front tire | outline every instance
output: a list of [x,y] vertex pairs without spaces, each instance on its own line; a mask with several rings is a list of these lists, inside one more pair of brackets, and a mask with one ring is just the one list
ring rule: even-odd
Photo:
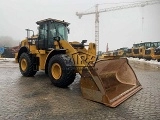
[[63,54],[59,54],[54,56],[50,59],[48,69],[48,74],[52,83],[56,86],[59,87],[64,88],[68,87],[71,83],[73,83],[74,80],[76,75],[75,68],[74,64],[72,60],[68,55]]
[[22,53],[19,60],[19,66],[21,74],[26,77],[30,77],[35,75],[37,71],[34,71],[34,67],[33,62],[30,56],[28,56],[30,55],[26,53]]

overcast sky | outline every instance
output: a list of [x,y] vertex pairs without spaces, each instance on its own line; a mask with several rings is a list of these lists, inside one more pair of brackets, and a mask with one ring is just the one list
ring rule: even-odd
[[[116,5],[123,5],[121,4],[103,4],[101,3],[118,3],[125,2],[146,1],[144,0],[86,0],[27,0],[0,0],[0,36],[9,36],[18,41],[18,42],[26,37],[26,33],[25,28],[33,29],[37,33],[37,28],[36,21],[41,20],[47,18],[52,18],[57,19],[64,20],[70,23],[70,28],[69,41],[80,41],[86,38],[90,42],[94,42],[95,38],[94,27],[95,29],[95,15],[85,15],[80,19],[76,16],[75,12],[82,12],[87,10],[92,11],[96,10],[94,9],[95,4],[102,4],[102,5],[99,5],[99,9],[105,8],[112,7]],[[160,41],[160,4],[155,4],[157,5],[152,5],[139,8],[139,7],[122,10],[100,13],[100,22],[99,26],[100,26],[99,46],[101,51],[105,51],[107,43],[109,44],[109,50],[113,50],[122,47],[131,47],[133,43],[151,41]],[[130,4],[129,2],[124,4]],[[142,17],[144,18],[142,23]]]

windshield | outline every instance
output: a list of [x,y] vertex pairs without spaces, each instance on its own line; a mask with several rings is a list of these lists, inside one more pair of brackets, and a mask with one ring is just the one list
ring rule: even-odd
[[133,44],[133,47],[139,47],[141,45],[139,44]]
[[154,47],[159,47],[160,46],[160,42],[154,42],[153,45],[154,43]]
[[67,28],[64,24],[60,23],[52,23],[51,25],[50,32],[52,37],[58,37],[56,36],[60,37],[61,40],[68,40],[68,35]]
[[145,43],[145,47],[150,48],[152,46],[151,43]]

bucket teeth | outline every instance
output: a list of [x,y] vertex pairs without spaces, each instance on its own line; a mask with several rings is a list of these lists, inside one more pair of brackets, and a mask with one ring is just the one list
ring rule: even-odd
[[111,107],[115,107],[131,96],[137,92],[142,88],[141,85],[137,79],[137,78],[134,72],[128,63],[127,59],[118,59],[114,60],[108,60],[98,61],[95,65],[94,67],[89,67],[88,69],[84,69],[82,73],[81,84],[81,89],[84,97],[91,100],[103,103],[104,104]]

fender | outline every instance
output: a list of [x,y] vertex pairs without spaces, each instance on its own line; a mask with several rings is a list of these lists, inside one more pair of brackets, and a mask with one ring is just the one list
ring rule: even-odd
[[51,50],[47,56],[45,63],[45,72],[47,75],[48,71],[48,67],[49,61],[52,57],[53,56],[59,54],[66,54],[66,49],[55,49]]
[[29,54],[30,52],[30,50],[25,46],[23,46],[23,48],[22,46],[18,52],[18,54],[15,59],[17,59],[18,63],[19,61],[19,59],[22,53],[24,53],[24,52]]

